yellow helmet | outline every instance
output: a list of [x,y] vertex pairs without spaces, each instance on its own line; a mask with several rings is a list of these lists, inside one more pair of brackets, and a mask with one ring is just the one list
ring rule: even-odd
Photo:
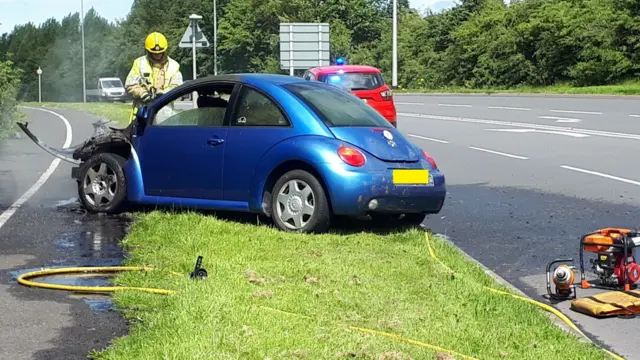
[[166,51],[168,47],[168,43],[166,37],[162,34],[158,32],[153,32],[146,37],[145,44],[145,48],[148,52],[155,53],[162,53]]

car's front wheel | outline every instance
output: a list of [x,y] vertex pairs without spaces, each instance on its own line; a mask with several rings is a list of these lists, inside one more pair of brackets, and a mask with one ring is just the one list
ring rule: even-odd
[[290,232],[297,232],[308,233],[312,232],[319,233],[325,232],[330,227],[331,212],[327,197],[321,184],[316,177],[308,172],[301,170],[292,170],[281,176],[275,184],[272,192],[271,211],[271,215],[274,223],[279,229]]
[[86,162],[82,164],[79,170],[77,183],[79,199],[83,206],[90,212],[116,213],[122,210],[125,204],[127,191],[126,184],[126,180],[123,167],[125,159],[118,155],[110,153],[98,153],[89,158]]

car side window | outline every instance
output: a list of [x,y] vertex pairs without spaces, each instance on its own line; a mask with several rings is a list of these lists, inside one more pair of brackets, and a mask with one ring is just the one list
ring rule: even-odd
[[270,99],[256,90],[247,87],[243,87],[239,98],[237,111],[234,118],[231,122],[231,126],[284,126],[289,126],[289,122],[275,103]]
[[224,125],[224,119],[228,104],[229,94],[215,94],[208,92],[203,92],[198,95],[196,102],[197,107],[193,109],[191,104],[177,104],[173,102],[166,105],[159,109],[155,115],[153,125],[156,126],[191,126],[214,127],[220,127]]

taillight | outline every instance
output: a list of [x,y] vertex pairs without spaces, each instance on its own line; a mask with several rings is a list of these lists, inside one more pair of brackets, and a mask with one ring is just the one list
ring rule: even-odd
[[337,152],[340,158],[346,163],[352,166],[359,167],[364,165],[366,161],[365,155],[356,149],[342,145],[341,145]]
[[425,158],[431,165],[434,169],[438,169],[437,165],[433,157],[428,154],[428,153],[423,150],[422,149],[422,153]]
[[392,100],[393,96],[392,91],[390,90],[384,90],[386,91],[382,91],[380,94],[383,100],[386,101]]

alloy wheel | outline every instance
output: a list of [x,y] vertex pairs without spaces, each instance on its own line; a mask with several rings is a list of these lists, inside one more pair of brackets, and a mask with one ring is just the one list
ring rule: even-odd
[[311,219],[315,211],[315,195],[310,185],[299,179],[293,179],[284,184],[278,191],[277,200],[277,215],[287,228],[294,230],[298,230],[304,227]]

